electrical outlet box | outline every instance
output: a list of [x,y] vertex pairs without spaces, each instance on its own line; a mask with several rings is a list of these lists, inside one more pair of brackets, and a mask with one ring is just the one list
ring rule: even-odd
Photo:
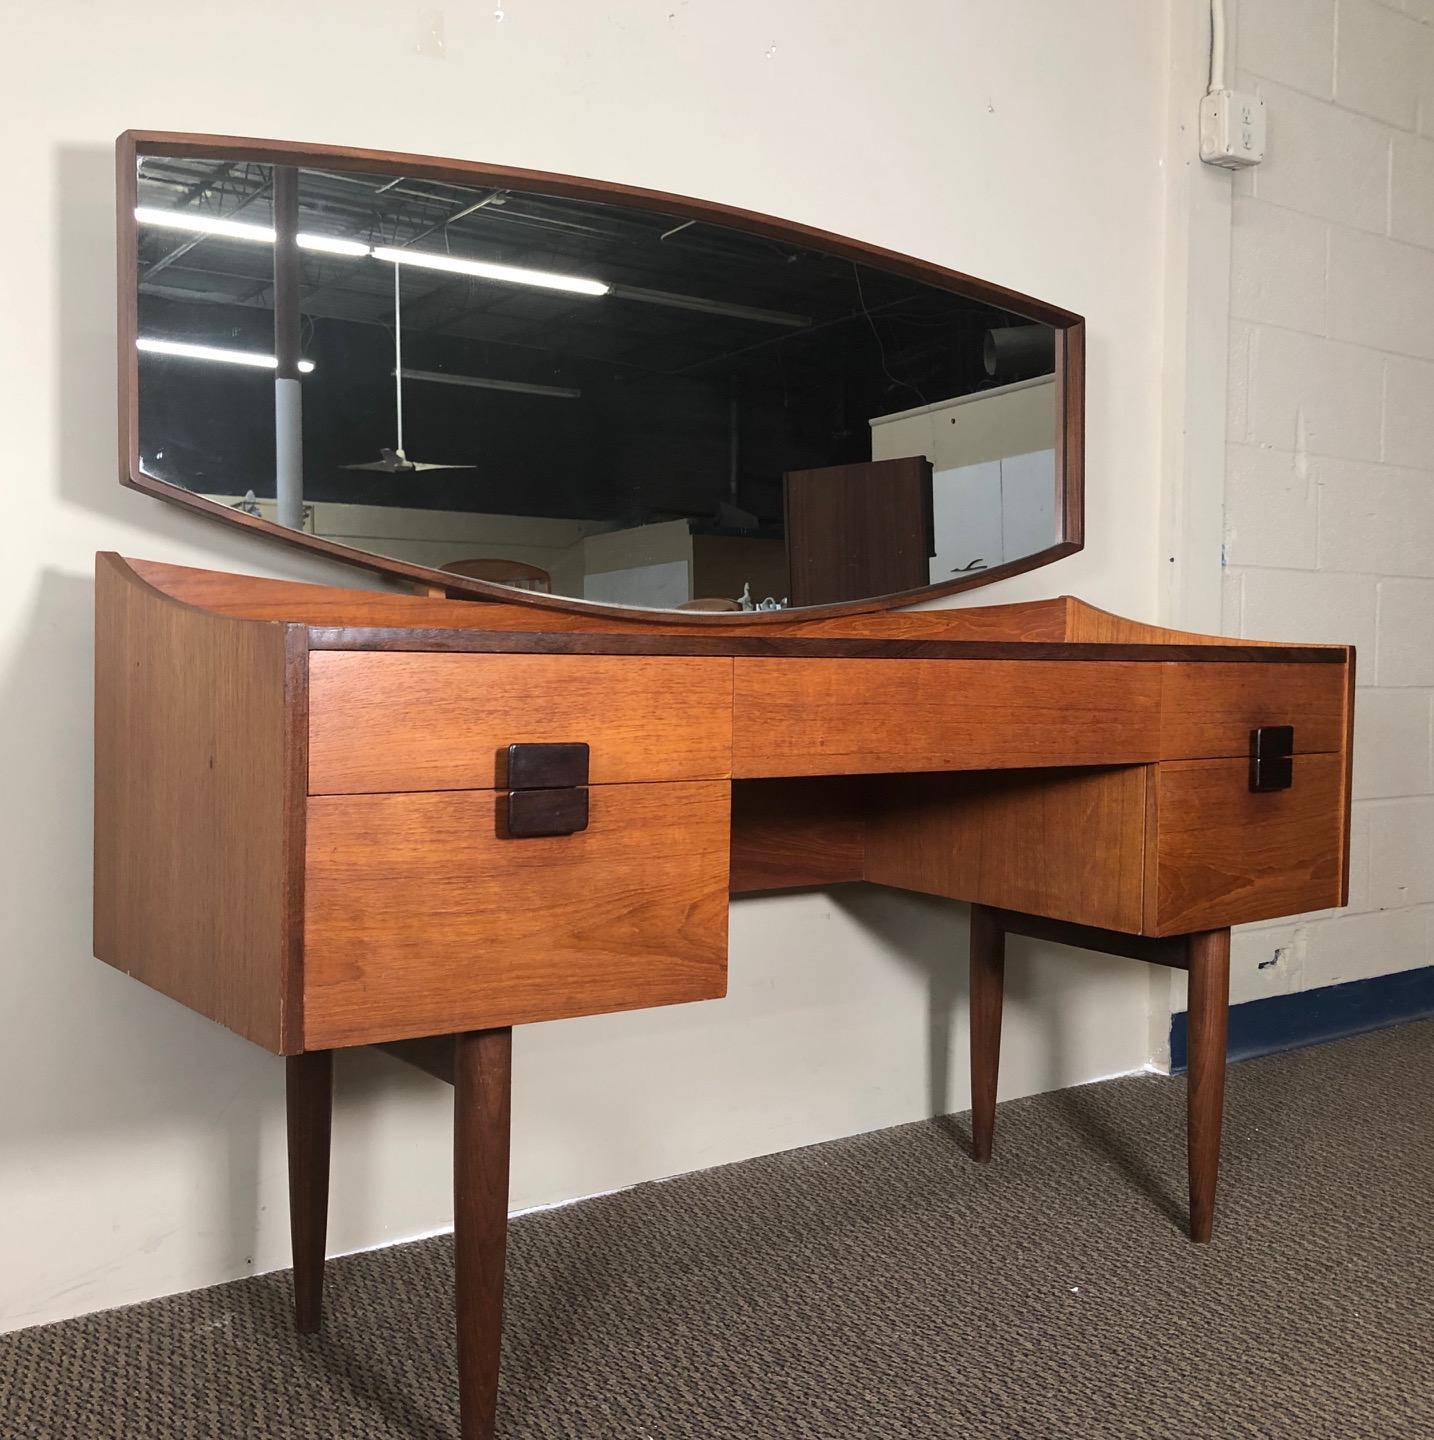
[[1231,169],[1241,169],[1258,164],[1264,159],[1266,140],[1266,113],[1264,101],[1256,96],[1223,89],[1206,94],[1200,102],[1200,158],[1206,163]]

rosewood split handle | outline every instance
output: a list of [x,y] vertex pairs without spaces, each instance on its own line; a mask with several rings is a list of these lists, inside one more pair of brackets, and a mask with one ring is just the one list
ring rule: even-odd
[[1250,731],[1250,767],[1249,790],[1257,793],[1272,792],[1291,788],[1293,779],[1294,727],[1289,725],[1259,727]]
[[588,828],[589,745],[584,742],[568,743],[514,743],[507,746],[505,778],[508,787],[502,832],[506,838],[517,839],[570,835]]

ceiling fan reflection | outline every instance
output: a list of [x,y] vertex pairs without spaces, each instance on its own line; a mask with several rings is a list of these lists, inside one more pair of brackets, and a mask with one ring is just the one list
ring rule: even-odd
[[415,461],[405,454],[403,428],[403,383],[401,307],[401,266],[394,264],[394,363],[396,442],[395,447],[380,447],[380,458],[375,461],[349,463],[343,467],[348,470],[376,472],[396,475],[439,470],[476,469],[476,464]]

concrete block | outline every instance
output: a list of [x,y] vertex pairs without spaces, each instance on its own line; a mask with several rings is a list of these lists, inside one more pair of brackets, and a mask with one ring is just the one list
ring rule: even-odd
[[1315,570],[1318,554],[1318,499],[1310,459],[1288,452],[1247,445],[1227,446],[1225,525],[1226,560],[1228,565]]
[[1388,357],[1385,367],[1384,417],[1384,458],[1392,464],[1434,470],[1434,363],[1402,357]]
[[1373,658],[1372,679],[1381,688],[1408,687],[1434,687],[1434,581],[1407,579],[1385,579],[1378,583],[1376,654]]
[[1268,158],[1254,173],[1254,193],[1260,200],[1383,235],[1387,228],[1389,130],[1378,122],[1265,80],[1256,85],[1268,108]]
[[1374,460],[1382,454],[1383,359],[1371,350],[1261,325],[1252,336],[1246,438],[1255,443],[1294,453]]
[[1305,987],[1309,989],[1421,967],[1430,963],[1431,911],[1427,906],[1351,915],[1340,915],[1312,921],[1306,927],[1303,962]]
[[1324,100],[1333,96],[1335,0],[1248,0],[1240,6],[1236,30],[1239,67]]
[[1390,181],[1390,234],[1395,238],[1417,246],[1434,249],[1434,140],[1413,136],[1397,135],[1392,139]]
[[1370,870],[1369,898],[1374,909],[1389,909],[1434,901],[1434,796],[1380,803],[1371,807],[1369,816]]
[[[1361,689],[1356,698],[1353,794],[1358,799],[1402,798],[1429,794],[1431,787],[1430,744],[1430,693],[1421,689]],[[1371,893],[1376,882],[1371,865]]]
[[1370,814],[1379,802],[1354,802],[1352,806],[1350,842],[1349,887],[1349,900],[1344,910],[1348,913],[1361,912],[1373,908],[1370,898]]
[[1337,227],[1330,231],[1327,288],[1328,334],[1333,338],[1419,358],[1434,359],[1434,251]]
[[1248,439],[1250,374],[1254,332],[1253,327],[1233,318],[1230,324],[1230,348],[1227,375],[1227,407],[1226,430],[1228,441],[1241,442]]
[[1368,463],[1323,459],[1318,462],[1319,504],[1319,570],[1386,576],[1434,577],[1434,473]]
[[1231,933],[1230,1004],[1236,1004],[1304,990],[1304,938],[1302,925],[1294,921],[1256,927],[1239,927]]
[[1235,199],[1232,212],[1231,315],[1321,335],[1326,331],[1326,302],[1327,226],[1302,214],[1252,199]]
[[1367,655],[1373,655],[1377,580],[1370,576],[1331,574],[1280,569],[1249,569],[1242,571],[1242,635],[1248,638],[1295,642],[1353,644]]
[[1339,0],[1338,29],[1335,50],[1335,97],[1339,104],[1411,131],[1418,120],[1423,64],[1428,53],[1429,31],[1415,19],[1374,0]]

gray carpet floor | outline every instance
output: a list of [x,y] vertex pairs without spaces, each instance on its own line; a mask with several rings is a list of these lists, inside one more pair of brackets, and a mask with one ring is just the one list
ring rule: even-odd
[[[1434,1021],[1238,1065],[1230,1072],[1221,1196],[1213,1246],[1196,1248],[1184,1238],[1183,1081],[1140,1076],[1001,1106],[995,1163],[979,1169],[966,1156],[963,1117],[899,1128],[719,1169],[519,1219],[511,1229],[501,1440],[754,1440],[960,1440],[993,1437],[1393,1440],[1434,1434]],[[301,1341],[290,1329],[288,1274],[270,1275],[0,1338],[0,1436],[8,1440],[451,1440],[458,1433],[450,1335],[451,1243],[435,1240],[331,1262],[325,1335]]]

